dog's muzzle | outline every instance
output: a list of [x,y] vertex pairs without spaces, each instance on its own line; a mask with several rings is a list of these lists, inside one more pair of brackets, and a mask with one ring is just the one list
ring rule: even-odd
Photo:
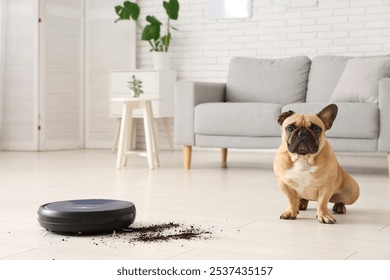
[[313,132],[306,128],[299,128],[301,129],[296,129],[290,136],[288,143],[288,150],[292,153],[296,153],[300,155],[314,154],[317,153],[318,149],[318,140],[316,136]]

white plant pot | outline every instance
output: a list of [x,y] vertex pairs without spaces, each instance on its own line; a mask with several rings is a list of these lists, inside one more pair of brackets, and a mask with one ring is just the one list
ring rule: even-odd
[[139,96],[140,95],[136,95],[134,91],[135,90],[131,90],[131,94],[133,98],[138,98]]
[[156,70],[169,70],[170,67],[169,62],[169,53],[167,52],[152,52],[153,60],[153,68]]

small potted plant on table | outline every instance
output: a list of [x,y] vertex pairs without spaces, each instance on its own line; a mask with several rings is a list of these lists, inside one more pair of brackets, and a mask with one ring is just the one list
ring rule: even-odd
[[136,98],[140,97],[140,95],[144,93],[142,89],[143,85],[141,80],[137,79],[135,75],[133,75],[131,80],[128,83],[130,88],[132,92],[132,97]]

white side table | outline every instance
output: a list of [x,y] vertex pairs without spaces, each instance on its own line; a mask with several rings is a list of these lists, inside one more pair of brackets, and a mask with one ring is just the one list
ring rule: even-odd
[[[138,69],[134,69],[130,70],[111,70],[109,74],[110,78],[110,90],[109,95],[110,99],[109,104],[109,118],[117,118],[117,126],[112,150],[115,151],[118,140],[121,122],[122,110],[123,106],[122,102],[117,102],[118,98],[125,98],[129,97],[131,93],[129,88],[128,83],[133,75],[143,82],[143,97],[148,97],[153,96],[161,99],[152,102],[153,112],[154,119],[161,119],[163,122],[169,146],[172,151],[174,148],[171,131],[170,119],[174,117],[174,97],[176,78],[176,72],[171,70]],[[133,110],[133,118],[142,118],[143,113],[139,110]]]
[[[160,100],[159,98],[151,97],[141,97],[139,98],[115,98],[114,101],[118,101],[123,103],[122,118],[119,136],[119,140],[117,156],[116,169],[120,169],[127,164],[127,155],[132,154],[147,155],[149,167],[152,170],[159,166],[158,144],[155,125],[153,117],[152,101]],[[137,152],[130,150],[130,140],[132,139],[133,127],[133,109],[141,109],[144,122],[145,135],[146,149],[146,153]]]

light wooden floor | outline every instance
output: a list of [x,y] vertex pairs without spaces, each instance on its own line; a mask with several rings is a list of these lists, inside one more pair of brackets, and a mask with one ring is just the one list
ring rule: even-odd
[[[390,259],[390,186],[386,171],[386,156],[370,157],[339,156],[339,160],[361,185],[361,196],[357,203],[347,209],[347,214],[336,216],[337,224],[327,225],[318,223],[315,218],[315,203],[311,203],[308,210],[300,213],[296,221],[279,220],[279,216],[286,206],[286,199],[278,189],[272,170],[273,153],[229,153],[229,167],[225,169],[219,167],[219,153],[194,151],[192,170],[188,171],[182,170],[182,152],[161,152],[161,168],[149,172],[146,158],[130,157],[128,166],[118,172],[115,168],[116,155],[106,150],[28,153],[0,152],[0,259],[184,259],[386,259]],[[48,233],[39,226],[36,212],[41,204],[53,201],[82,198],[107,198],[127,200],[134,202],[138,210],[135,225],[147,225],[155,223],[175,222],[202,227],[213,231],[212,238],[207,240],[175,241],[156,243],[144,243],[128,244],[123,240],[105,236],[105,243],[99,243],[100,237],[93,236],[71,237]]]

